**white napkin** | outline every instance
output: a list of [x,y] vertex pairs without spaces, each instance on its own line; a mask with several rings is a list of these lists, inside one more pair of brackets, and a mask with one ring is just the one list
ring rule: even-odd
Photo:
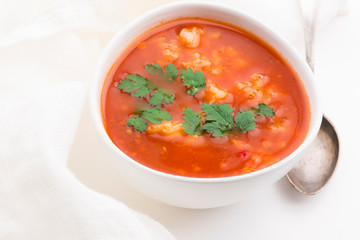
[[144,216],[129,209],[121,203],[87,188],[76,179],[64,165],[71,145],[78,122],[84,97],[84,85],[77,82],[55,85],[44,89],[25,100],[1,110],[0,119],[0,157],[1,161],[0,174],[0,193],[1,197],[0,210],[0,239],[165,239],[172,239],[171,235],[160,225]]
[[[0,11],[0,205],[0,239],[159,239],[173,239],[170,233],[159,224],[151,219],[128,208],[121,203],[89,189],[79,182],[65,166],[82,110],[87,87],[91,81],[95,65],[104,46],[111,36],[128,20],[165,1],[159,0],[147,1],[140,5],[135,2],[108,0],[72,0],[57,1],[52,4],[45,0],[26,1],[16,0],[2,1]],[[228,0],[223,2],[243,10],[258,17],[276,29],[291,41],[297,41],[301,29],[300,18],[295,1],[272,1],[258,0],[253,2]],[[272,7],[277,6],[283,13],[283,18],[272,19],[268,11]]]
[[[18,19],[14,18],[1,25],[1,32],[6,33],[6,26],[13,24],[13,30],[0,37],[0,197],[0,239],[67,239],[154,239],[164,240],[173,239],[172,235],[158,223],[147,217],[130,209],[123,204],[109,197],[93,191],[81,184],[66,167],[66,163],[82,111],[87,86],[82,82],[91,83],[92,70],[104,45],[99,35],[105,35],[110,26],[101,27],[101,9],[96,9],[86,1],[57,1],[34,16],[18,15],[25,18],[25,23],[16,27]],[[22,3],[27,7],[26,2],[9,2],[8,8],[21,6]],[[41,6],[40,0],[37,6]],[[10,14],[16,14],[16,10]],[[19,7],[20,11],[25,9]]]

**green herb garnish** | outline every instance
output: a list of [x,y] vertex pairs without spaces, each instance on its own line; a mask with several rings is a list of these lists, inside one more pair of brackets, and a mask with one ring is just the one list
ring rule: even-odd
[[158,106],[162,104],[162,103],[167,104],[168,104],[174,101],[175,97],[175,95],[169,91],[164,89],[158,88],[160,89],[155,90],[154,94],[152,94],[149,100],[149,103],[154,106]]
[[156,88],[156,87],[152,82],[138,74],[127,74],[123,80],[117,85],[117,88],[123,90],[128,93],[132,93],[132,96],[140,98],[144,97]]
[[[229,104],[214,104],[202,103],[201,106],[205,121],[201,127],[201,114],[195,112],[190,108],[185,108],[182,124],[183,131],[190,135],[198,135],[204,133],[201,129],[215,137],[220,137],[228,135],[232,131],[239,130],[245,132],[255,129],[256,125],[255,119],[259,116],[270,117],[275,116],[275,111],[263,102],[248,110],[244,111],[238,111],[234,122],[233,109]],[[170,121],[173,117],[167,112],[158,106],[172,103],[176,96],[169,90],[157,87],[154,83],[138,74],[127,74],[123,80],[118,84],[117,88],[129,93],[134,97],[143,98],[147,97],[149,104],[157,107],[143,109],[132,115],[126,123],[129,127],[133,127],[137,131],[144,132],[147,128],[149,122],[153,124],[159,124],[163,121]],[[195,71],[190,68],[181,70],[179,77],[183,79],[183,83],[187,88],[187,94],[192,96],[198,92],[206,88],[206,83],[204,75],[201,71]],[[164,77],[168,81],[172,83],[177,77],[178,71],[173,63],[168,63],[164,71],[159,64],[149,64],[145,65],[145,69],[149,74]]]
[[188,87],[187,92],[187,94],[192,96],[198,92],[205,89],[206,87],[206,83],[204,75],[201,71],[197,71],[195,72],[190,68],[189,67],[186,71],[185,69],[181,71],[179,77],[183,79],[184,81],[184,85]]
[[153,124],[158,124],[162,123],[162,120],[167,121],[171,121],[172,117],[170,114],[159,107],[153,107],[155,108],[150,108],[144,109],[135,114],[131,117],[129,119],[126,124],[130,127],[135,127],[133,128],[137,131],[144,132],[146,129],[148,124],[146,120],[147,120]]
[[[168,90],[162,88],[158,88],[153,82],[145,78],[138,74],[128,74],[117,86],[117,88],[123,90],[128,93],[132,94],[132,96],[140,98],[144,98],[148,93],[150,96],[149,103],[154,106],[158,106],[162,104],[168,104],[174,101],[175,97],[173,93]],[[159,64],[153,64],[155,65],[149,64],[145,65],[145,68],[149,74],[157,75],[161,76],[165,76],[167,80],[171,82],[175,79],[177,75],[177,71],[175,66],[170,62],[166,67],[166,75],[163,70]]]
[[227,136],[229,132],[234,130],[235,127],[244,132],[249,131],[255,129],[256,125],[255,119],[256,115],[270,117],[275,116],[275,111],[263,102],[259,104],[254,107],[254,111],[250,110],[244,111],[238,111],[235,118],[235,124],[232,116],[233,112],[233,108],[228,104],[210,104],[204,103],[201,105],[203,113],[206,113],[205,118],[205,122],[202,128],[207,132],[211,134],[215,137]]
[[186,121],[182,121],[182,123],[183,131],[190,135],[196,135],[200,134],[201,130],[201,116],[200,114],[195,112],[190,108],[185,108],[184,110],[184,114],[183,119]]
[[233,111],[229,104],[212,104],[203,103],[201,106],[203,112],[206,113],[205,118],[205,124],[203,125],[203,129],[207,131],[205,132],[212,133],[214,137],[223,136],[227,135],[227,132],[231,130],[234,126],[234,123],[232,115]]
[[171,63],[168,63],[166,67],[166,72],[165,74],[162,68],[159,64],[149,64],[145,65],[145,68],[148,73],[152,75],[157,75],[163,77],[165,77],[169,82],[173,82],[175,79],[177,75],[178,70],[177,72],[176,66]]
[[255,112],[259,115],[262,116],[271,117],[275,116],[275,113],[274,109],[270,108],[267,104],[263,103],[262,103],[258,104],[258,105],[254,107]]
[[249,131],[255,129],[256,125],[255,120],[254,122],[255,116],[255,115],[253,111],[249,110],[243,112],[239,111],[235,119],[236,127],[237,127],[242,131]]
[[153,107],[155,108],[150,108],[142,110],[142,112],[140,116],[146,119],[152,123],[153,124],[158,124],[162,123],[162,120],[166,121],[170,121],[172,118],[172,116],[167,112],[162,109],[163,108],[157,107]]
[[153,75],[154,74],[164,74],[163,70],[159,64],[147,64],[146,63],[145,68],[148,73]]
[[178,72],[176,68],[176,66],[171,63],[169,63],[168,65],[167,63],[166,70],[166,76],[167,76],[169,81],[173,82],[174,81],[176,77]]
[[147,121],[141,118],[139,117],[141,116],[133,116],[129,118],[127,122],[126,121],[127,126],[132,127],[134,126],[134,129],[137,131],[143,132],[147,129],[147,125],[148,125]]

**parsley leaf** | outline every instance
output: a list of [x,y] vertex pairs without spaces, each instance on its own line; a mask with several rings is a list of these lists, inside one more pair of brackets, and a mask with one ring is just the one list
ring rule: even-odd
[[129,118],[127,122],[127,126],[132,127],[137,131],[144,132],[147,128],[148,124],[147,120],[153,124],[158,124],[162,123],[162,120],[168,121],[172,119],[172,116],[161,108],[159,107],[153,107],[155,108],[150,108],[144,109],[140,111],[133,116]]
[[[229,104],[215,104],[201,103],[202,112],[204,113],[205,123],[201,127],[201,114],[195,112],[190,108],[185,108],[182,124],[183,129],[187,134],[192,135],[201,134],[202,129],[216,137],[225,136],[231,131],[237,128],[244,132],[255,129],[256,125],[255,118],[261,116],[271,117],[275,116],[275,111],[263,102],[246,111],[238,111],[236,115],[234,124],[233,109]],[[175,94],[166,89],[160,88],[151,81],[138,74],[127,74],[123,80],[117,85],[117,88],[135,97],[142,98],[148,95],[147,99],[150,104],[156,107],[143,109],[130,117],[126,123],[128,127],[133,127],[137,131],[143,132],[147,129],[148,121],[153,124],[159,124],[163,121],[168,121],[173,118],[169,113],[159,106],[163,104],[168,104],[173,102],[175,98]],[[179,78],[183,79],[183,83],[187,88],[187,94],[193,96],[198,92],[206,88],[206,81],[204,75],[201,71],[195,71],[190,68],[180,70]],[[159,64],[149,64],[145,65],[145,69],[149,74],[158,76],[171,82],[176,79],[178,72],[175,65],[171,63],[166,65],[165,72]]]
[[127,74],[123,80],[117,85],[117,88],[123,90],[128,93],[129,93],[133,92],[132,96],[140,98],[146,97],[145,96],[155,89],[155,85],[152,82],[138,74]]
[[184,110],[184,114],[183,119],[186,121],[182,121],[182,123],[183,131],[190,135],[195,135],[200,134],[201,128],[201,116],[200,114],[195,112],[190,108],[185,108]]
[[234,126],[234,122],[232,116],[233,110],[229,104],[213,104],[203,103],[202,105],[201,103],[202,110],[205,114],[206,112],[205,119],[205,124],[203,125],[203,129],[207,131],[208,133],[212,133],[215,137],[219,136],[223,136],[227,135],[227,132],[231,130]]
[[172,116],[167,112],[162,109],[163,108],[157,107],[153,107],[155,108],[150,108],[142,110],[140,114],[140,116],[146,119],[150,122],[154,124],[158,124],[162,123],[162,120],[168,121],[172,119]]
[[185,69],[181,71],[179,76],[184,80],[184,85],[188,87],[187,94],[191,95],[192,96],[198,92],[205,89],[206,85],[206,83],[204,75],[201,71],[198,71],[194,72],[193,69],[189,68],[186,71]]
[[255,113],[253,111],[249,110],[243,112],[239,111],[236,117],[235,122],[237,127],[242,131],[249,131],[255,129],[256,125],[255,120],[254,122],[255,117]]
[[168,63],[166,67],[166,75],[163,70],[159,64],[146,64],[145,67],[146,71],[150,74],[152,75],[156,75],[164,77],[165,75],[166,80],[170,81],[168,82],[173,82],[175,79],[177,75],[178,70],[177,72],[176,66],[171,63]]
[[146,120],[143,119],[138,116],[132,116],[134,117],[130,117],[126,124],[130,127],[134,126],[134,129],[137,131],[144,132],[146,129],[148,124]]
[[259,115],[262,116],[271,117],[275,116],[275,113],[274,109],[270,108],[267,104],[263,103],[262,103],[258,104],[258,105],[254,107],[255,112]]
[[222,137],[227,135],[227,130],[229,129],[223,129],[215,122],[208,122],[203,125],[203,128],[206,132],[211,133],[215,137]]
[[162,104],[164,101],[164,104],[168,104],[174,101],[175,97],[176,96],[172,93],[164,89],[158,88],[160,89],[155,90],[154,94],[152,94],[149,100],[149,103],[154,106],[158,106]]
[[157,74],[162,75],[164,74],[163,70],[159,64],[146,64],[145,67],[146,71],[150,74]]
[[176,77],[178,72],[176,68],[176,66],[171,63],[169,63],[168,65],[167,63],[166,70],[166,75],[169,81],[173,82],[174,81]]
[[[168,104],[174,101],[175,95],[171,92],[165,89],[159,88],[151,81],[145,78],[138,74],[128,74],[117,86],[118,89],[123,90],[128,93],[132,93],[132,96],[140,98],[144,98],[146,95],[150,94],[149,103],[154,106],[158,106],[163,103]],[[164,72],[159,64],[151,65],[153,64],[147,64],[145,67],[148,72],[154,74],[159,74],[164,75]],[[177,74],[176,68],[173,64],[169,65],[168,63],[169,70],[166,71],[169,72],[169,79],[175,79]]]

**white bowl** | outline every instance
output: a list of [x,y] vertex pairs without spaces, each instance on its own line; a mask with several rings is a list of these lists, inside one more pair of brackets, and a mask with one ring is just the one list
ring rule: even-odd
[[[90,95],[90,106],[97,131],[119,167],[119,172],[127,182],[145,194],[162,202],[181,207],[190,208],[212,208],[232,204],[243,199],[251,193],[263,189],[283,177],[296,163],[306,151],[316,136],[321,123],[322,115],[312,73],[309,67],[292,46],[276,33],[252,17],[235,9],[221,5],[202,2],[187,2],[166,5],[153,10],[142,16],[125,27],[117,34],[107,46],[97,66],[95,76]],[[100,102],[104,81],[110,69],[119,56],[134,39],[146,31],[164,22],[185,17],[198,17],[217,20],[239,26],[251,32],[264,40],[279,52],[288,62],[299,76],[303,83],[309,98],[311,110],[311,121],[309,130],[305,140],[292,154],[274,165],[258,171],[243,175],[219,178],[197,178],[185,177],[168,174],[151,169],[136,162],[122,152],[111,140],[104,129]]]

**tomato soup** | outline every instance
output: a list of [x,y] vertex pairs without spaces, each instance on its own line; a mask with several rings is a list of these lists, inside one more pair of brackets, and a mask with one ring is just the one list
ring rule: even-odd
[[305,89],[297,75],[284,59],[270,46],[252,34],[242,29],[222,23],[204,19],[179,19],[161,25],[150,30],[137,38],[119,57],[108,74],[102,91],[102,107],[103,121],[106,131],[115,145],[132,159],[150,168],[166,173],[183,176],[208,178],[233,176],[249,173],[268,167],[280,161],[290,154],[304,141],[310,125],[310,105]]

